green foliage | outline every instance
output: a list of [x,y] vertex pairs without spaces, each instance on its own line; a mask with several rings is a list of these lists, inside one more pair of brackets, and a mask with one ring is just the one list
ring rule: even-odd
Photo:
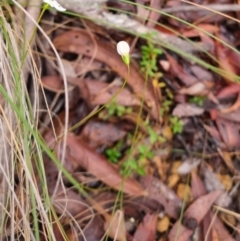
[[117,163],[119,159],[121,156],[121,152],[118,150],[114,148],[111,148],[106,150],[106,154],[110,162],[115,163]]
[[135,172],[139,175],[144,176],[146,174],[143,168],[144,167],[141,167],[136,159],[132,158],[133,159],[130,159],[123,163],[123,164],[121,168],[121,172],[120,172],[122,175],[127,177],[128,176],[132,175],[133,172]]
[[194,103],[201,107],[202,107],[204,102],[206,99],[206,97],[204,96],[195,96],[189,99],[191,100],[188,100],[192,103]]
[[131,158],[124,162],[121,168],[121,174],[125,176],[129,176],[133,173],[136,172],[137,174],[142,176],[146,174],[144,168],[144,164],[147,159],[152,159],[154,156],[154,154],[152,150],[151,149],[151,145],[148,145],[142,144],[137,147],[138,152],[135,158]]
[[166,139],[160,135],[155,131],[151,128],[152,127],[148,125],[147,128],[147,129],[149,136],[150,144],[153,145],[158,142],[163,143],[167,140]]
[[168,99],[164,100],[160,109],[160,116],[164,116],[162,115],[169,113],[170,109],[171,105],[172,107],[173,101],[171,100]]
[[123,142],[121,141],[117,143],[114,147],[110,148],[107,149],[105,153],[106,153],[106,157],[107,156],[109,161],[113,163],[117,163],[121,156],[122,156],[121,151],[122,145],[123,147]]
[[174,134],[177,134],[182,133],[183,129],[183,124],[182,120],[181,120],[177,117],[175,116],[173,116],[169,118],[171,124],[171,128]]
[[143,163],[144,163],[146,159],[151,159],[154,157],[154,153],[151,151],[150,147],[144,144],[142,144],[138,146],[138,153],[137,158],[131,158],[125,162],[123,163],[121,172],[124,176],[128,176],[132,174],[134,172],[138,173],[137,174],[142,176],[146,174],[144,169],[143,167]]
[[139,159],[141,160],[148,159],[152,159],[154,157],[154,153],[150,150],[149,146],[148,146],[144,144],[143,144],[139,146],[138,147],[139,155]]
[[140,63],[141,69],[147,75],[151,77],[154,77],[158,69],[157,64],[157,56],[161,54],[162,54],[162,50],[155,46],[152,42],[148,41],[147,44],[148,45],[141,46],[141,48],[142,58]]
[[103,119],[107,119],[112,116],[116,116],[121,117],[125,114],[130,114],[132,112],[132,108],[131,107],[127,107],[120,105],[115,101],[114,101],[110,102],[110,103],[106,105],[107,115],[103,117],[105,118]]

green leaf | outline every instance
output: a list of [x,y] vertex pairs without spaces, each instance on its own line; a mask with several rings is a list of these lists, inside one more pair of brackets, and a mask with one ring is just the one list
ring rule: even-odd
[[145,170],[141,167],[138,167],[136,171],[138,172],[136,173],[142,176],[145,176],[146,174]]
[[134,159],[131,159],[127,161],[127,166],[133,169],[134,170],[136,170],[138,166],[137,163],[138,162]]

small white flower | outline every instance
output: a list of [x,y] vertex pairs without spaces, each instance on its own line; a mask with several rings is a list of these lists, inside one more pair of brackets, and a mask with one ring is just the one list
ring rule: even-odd
[[128,43],[124,41],[121,41],[117,43],[117,50],[118,54],[122,56],[126,56],[129,55],[130,49],[129,45]]
[[123,60],[125,64],[129,66],[130,62],[130,58],[129,51],[130,53],[130,48],[127,42],[123,41],[121,41],[117,43],[117,51],[120,56],[121,54],[122,60]]
[[66,9],[61,6],[56,0],[44,0],[42,1],[48,4],[53,8],[54,8],[59,11],[66,11]]

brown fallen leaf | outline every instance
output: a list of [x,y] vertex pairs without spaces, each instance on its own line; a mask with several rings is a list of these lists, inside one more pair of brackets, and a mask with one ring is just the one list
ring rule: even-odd
[[218,92],[217,97],[220,98],[232,97],[235,94],[239,93],[240,89],[240,85],[238,84],[231,84],[229,85],[224,88],[223,88]]
[[155,11],[156,8],[157,9],[161,9],[162,6],[164,2],[164,0],[152,0],[150,1],[150,5],[149,7],[154,10],[150,10],[150,11],[149,15],[147,19],[148,19],[147,26],[153,28],[156,24],[160,16],[160,12],[159,11]]
[[[230,60],[236,55],[235,51],[234,51],[227,46],[223,44],[219,41],[215,41],[215,43],[216,55],[219,63],[219,67],[223,70],[222,75],[227,81],[234,82],[236,82],[236,74],[237,76],[240,72],[239,67],[234,63]],[[216,37],[227,44],[232,45],[234,44],[219,32],[217,34],[216,32]]]
[[222,118],[226,120],[237,122],[240,122],[240,108],[238,108],[238,109],[230,113],[222,113],[221,111],[217,111],[217,115]]
[[[101,69],[103,66],[103,64],[99,61],[90,59],[92,58],[85,56],[81,58],[81,62],[79,62],[77,61],[76,65],[73,66],[71,62],[70,63],[73,67],[75,71],[75,75],[66,75],[68,76],[75,77],[87,72],[88,72]],[[66,62],[65,60],[64,62]]]
[[232,238],[232,237],[227,230],[218,217],[214,216],[214,214],[211,214],[213,220],[214,217],[213,227],[217,234],[220,241],[223,240],[231,241],[235,241],[237,239]]
[[225,120],[219,117],[216,121],[216,124],[223,140],[224,140],[225,145],[230,149],[237,147],[238,149],[240,146],[240,135],[238,129],[238,123],[237,123],[230,121]]
[[169,236],[168,234],[169,241],[176,241],[174,240],[183,241],[187,241],[192,234],[195,229],[199,224],[207,213],[215,201],[222,193],[222,191],[215,191],[208,194],[202,196],[197,199],[188,207],[183,216],[183,222],[182,224],[179,220],[175,223],[170,231]]
[[174,109],[172,113],[172,115],[179,117],[187,117],[200,115],[204,113],[204,109],[193,104],[187,103],[179,103]]
[[111,187],[118,190],[130,195],[134,196],[138,196],[145,195],[146,193],[141,186],[137,181],[131,178],[124,178],[120,175],[120,171],[117,167],[110,163],[108,161],[105,157],[99,154],[94,150],[90,148],[87,144],[82,141],[73,134],[69,134],[67,138],[67,144],[69,151],[66,155],[70,155],[70,159],[74,158],[75,164],[82,167],[97,178]]
[[[83,54],[89,57],[92,57],[110,66],[112,70],[118,73],[122,78],[127,79],[128,86],[129,84],[137,96],[144,96],[145,101],[150,108],[152,113],[153,117],[157,119],[159,115],[157,107],[155,102],[154,93],[152,87],[150,83],[147,84],[146,93],[143,93],[145,80],[143,76],[140,74],[139,67],[131,60],[129,78],[127,78],[127,67],[123,62],[121,58],[117,53],[116,49],[112,47],[109,43],[104,42],[95,37],[94,41],[86,30],[79,30],[77,31],[68,31],[58,36],[54,40],[54,44],[57,49],[64,52],[70,52],[74,53]],[[94,42],[98,43],[95,46]]]
[[206,95],[208,91],[208,89],[206,85],[205,86],[204,82],[198,82],[190,86],[185,88],[181,88],[178,92],[181,94],[194,95],[192,96],[197,95]]
[[134,234],[133,241],[151,241],[155,240],[156,227],[157,223],[157,214],[151,214],[147,213],[144,218],[142,223],[138,226]]
[[[76,241],[74,240],[81,241],[99,241],[104,235],[104,222],[103,218],[99,215],[95,215],[87,224],[85,228],[77,235],[76,234],[73,229],[69,229],[68,233],[72,233],[72,238],[73,239],[69,238],[69,241]],[[78,230],[78,227],[76,227],[76,230]],[[70,235],[67,236],[71,237]]]
[[215,126],[208,126],[204,124],[205,125],[203,125],[206,131],[213,137],[218,141],[222,141],[222,140],[221,136],[219,132]]
[[201,24],[202,23],[198,24],[197,24],[195,28],[195,26],[188,28],[187,29],[183,28],[180,30],[183,35],[187,37],[199,37],[199,36],[201,32],[201,30],[203,30],[209,33],[214,33],[218,31],[219,31],[219,27],[215,25],[209,24],[203,24],[205,23]]
[[204,186],[204,184],[196,172],[192,171],[194,172],[191,172],[191,187],[193,198],[195,199],[201,196],[206,194],[206,190]]
[[62,80],[60,76],[55,75],[53,76],[46,76],[41,78],[41,82],[44,88],[45,88],[51,91],[56,92],[64,92],[64,86]]
[[[89,215],[91,214],[89,205],[87,203],[81,196],[80,194],[76,193],[72,190],[71,189],[67,189],[64,191],[59,188],[57,192],[52,198],[52,202],[55,209],[58,214],[62,217],[69,217],[67,218],[79,216],[78,217],[79,219],[81,212],[85,211],[84,212],[85,215]],[[52,193],[52,190],[48,191]],[[87,211],[87,210],[89,206],[89,211]]]
[[170,68],[169,72],[174,76],[178,77],[181,81],[183,83],[187,86],[193,85],[194,84],[198,82],[198,80],[195,76],[191,75],[184,69],[183,68],[171,55],[167,55],[167,58],[169,62],[171,67]]
[[121,210],[117,210],[114,214],[114,215],[111,216],[109,220],[106,220],[104,227],[105,230],[107,235],[108,236],[114,240],[121,241],[126,241],[126,231],[124,223],[124,215],[122,211]]
[[236,110],[240,107],[240,93],[239,91],[237,99],[233,105],[227,108],[219,110],[223,113],[230,113]]
[[127,132],[117,126],[110,123],[102,122],[91,120],[85,125],[80,135],[80,138],[92,148],[102,147],[101,148],[107,147],[117,141],[123,138],[127,133]]
[[143,186],[147,190],[148,194],[147,196],[152,199],[157,201],[159,203],[164,207],[166,212],[169,216],[174,218],[177,219],[182,203],[182,202],[177,196],[172,189],[169,188],[160,180],[151,176],[145,176],[140,179],[140,182]]
[[237,174],[238,172],[238,171],[234,165],[233,162],[232,158],[233,159],[229,152],[225,152],[223,151],[219,148],[217,148],[217,150],[219,154],[222,158],[226,165],[232,173]]
[[[203,182],[200,178],[196,172],[192,172],[191,175],[191,186],[193,197],[196,199],[201,196],[207,194],[206,189]],[[202,237],[206,238],[205,239],[205,241],[211,241],[212,239],[212,229],[209,230],[211,222],[211,218],[210,214],[211,212],[210,210],[205,216],[202,221],[202,226],[201,224],[202,230]],[[208,233],[208,237],[206,237],[207,235]]]
[[224,191],[225,189],[224,185],[221,182],[218,176],[211,170],[207,167],[203,167],[202,170],[202,174],[206,190],[209,192],[216,191],[214,190],[219,190],[223,192],[216,202],[216,204],[222,207],[229,207],[230,203],[231,205],[232,200],[231,196],[226,192]]
[[[114,86],[110,86],[108,85],[110,84],[99,81],[87,79],[75,78],[68,78],[67,81],[72,84],[77,85],[84,94],[85,86],[88,88],[89,96],[86,96],[86,101],[90,101],[92,105],[99,105],[104,104],[118,91],[120,87]],[[120,105],[127,106],[140,105],[141,101],[127,89],[124,89],[116,96],[115,101]]]

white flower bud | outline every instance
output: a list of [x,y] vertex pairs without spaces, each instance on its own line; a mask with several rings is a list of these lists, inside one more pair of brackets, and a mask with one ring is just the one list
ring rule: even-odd
[[117,43],[117,50],[118,54],[122,56],[126,56],[129,55],[130,49],[129,45],[128,43],[124,41],[121,41]]
[[66,11],[66,9],[61,6],[56,0],[44,0],[42,1],[48,4],[52,7],[59,11]]

